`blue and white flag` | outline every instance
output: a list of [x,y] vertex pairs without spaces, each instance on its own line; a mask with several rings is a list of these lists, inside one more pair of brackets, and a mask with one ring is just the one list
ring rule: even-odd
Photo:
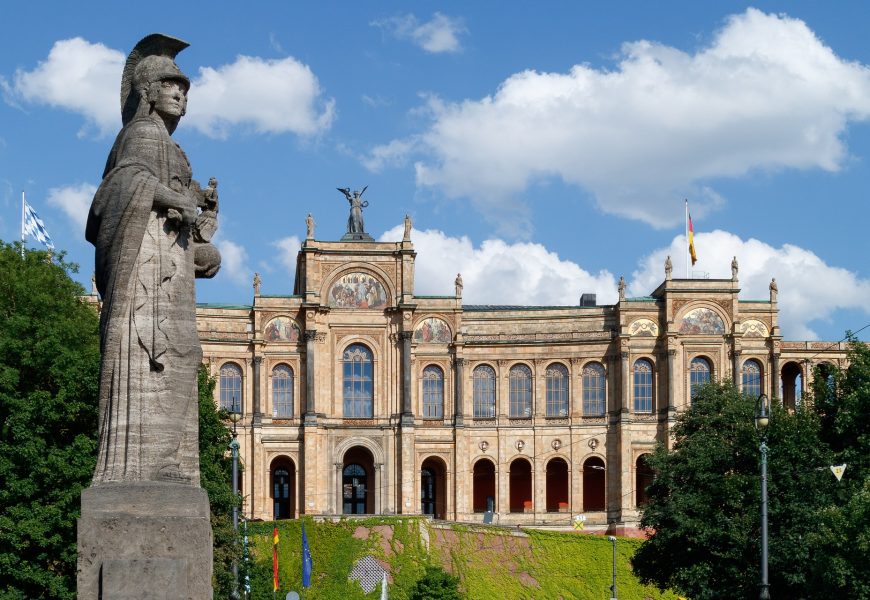
[[302,524],[302,588],[309,588],[311,585],[311,576],[313,565],[306,533],[304,521]]
[[22,242],[27,234],[28,235],[45,245],[48,249],[53,250],[54,246],[43,222],[32,207],[27,203],[22,193],[23,210],[22,227]]

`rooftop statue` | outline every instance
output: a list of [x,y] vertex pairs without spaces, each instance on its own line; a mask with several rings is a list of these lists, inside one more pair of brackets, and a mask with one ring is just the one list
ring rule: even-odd
[[345,195],[350,205],[350,214],[348,220],[348,225],[347,234],[360,234],[365,233],[362,209],[368,207],[368,201],[363,201],[361,198],[367,187],[366,185],[361,191],[352,191],[348,188],[336,188]]
[[139,42],[127,58],[121,79],[122,128],[109,154],[101,184],[94,197],[87,222],[86,237],[96,248],[96,285],[104,303],[100,325],[102,358],[99,400],[99,452],[93,485],[114,482],[161,481],[199,485],[198,442],[197,372],[202,356],[196,328],[194,277],[214,277],[220,265],[220,254],[210,240],[217,227],[217,181],[212,178],[204,191],[193,178],[187,157],[170,136],[186,112],[189,81],[173,60],[189,44],[162,34],[151,34]]

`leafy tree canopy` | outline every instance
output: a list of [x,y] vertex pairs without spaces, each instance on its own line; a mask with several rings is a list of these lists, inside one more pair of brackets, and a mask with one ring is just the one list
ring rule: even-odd
[[461,600],[462,597],[458,590],[459,578],[449,574],[441,568],[437,566],[426,566],[424,576],[417,581],[415,588],[411,591],[410,600]]
[[0,242],[0,483],[0,597],[7,599],[75,599],[76,575],[76,521],[80,511],[80,491],[90,483],[96,458],[99,360],[99,325],[96,311],[79,300],[84,290],[68,276],[77,269],[61,255],[51,260],[46,252],[24,250],[23,258],[20,246]]

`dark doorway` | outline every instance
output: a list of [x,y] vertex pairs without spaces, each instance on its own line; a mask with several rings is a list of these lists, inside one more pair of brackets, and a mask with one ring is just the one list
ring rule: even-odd
[[360,446],[354,446],[345,452],[343,459],[342,483],[341,494],[343,514],[375,514],[375,496],[377,489],[374,460],[372,453],[367,448]]
[[584,512],[589,512],[602,511],[606,510],[606,474],[604,462],[600,457],[591,457],[584,462],[583,469],[583,508]]
[[510,488],[510,512],[533,512],[531,464],[525,459],[520,458],[514,460],[510,465],[510,474],[509,478]]
[[273,501],[273,516],[274,520],[285,519],[291,519],[295,517],[295,465],[289,458],[276,458],[272,463],[271,476],[271,494]]
[[800,365],[794,362],[788,362],[783,367],[781,373],[782,396],[783,406],[791,412],[794,412],[801,402],[802,372]]
[[546,510],[549,512],[568,512],[569,508],[569,484],[568,467],[566,461],[561,458],[553,458],[547,463],[546,472]]
[[647,460],[650,455],[644,454],[639,456],[636,462],[635,492],[636,500],[636,508],[642,508],[648,501],[647,487],[652,484],[656,474],[648,464]]
[[494,509],[495,499],[495,468],[493,463],[487,459],[482,459],[475,462],[473,473],[473,511],[479,513]]
[[444,519],[446,510],[446,468],[443,461],[434,457],[430,457],[423,461],[421,472],[421,510],[422,514],[430,515],[437,519]]

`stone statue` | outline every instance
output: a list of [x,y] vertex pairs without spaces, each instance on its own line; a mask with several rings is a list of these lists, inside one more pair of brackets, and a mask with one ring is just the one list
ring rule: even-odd
[[619,301],[624,301],[625,299],[626,284],[623,276],[620,276],[620,281],[619,279],[618,287]]
[[255,296],[260,296],[261,279],[258,272],[255,271],[253,279],[253,287]]
[[404,230],[403,241],[410,241],[411,237],[412,223],[411,217],[406,213],[404,220]]
[[770,302],[772,303],[777,302],[778,290],[778,286],[774,277],[772,279],[769,286],[770,296]]
[[736,258],[736,256],[734,256],[731,263],[731,269],[732,279],[733,281],[737,281],[738,277],[738,270],[739,272],[738,262]]
[[349,202],[350,206],[350,213],[348,221],[348,226],[347,233],[351,234],[356,233],[364,233],[364,225],[362,209],[368,207],[368,201],[363,201],[361,198],[367,187],[366,185],[361,191],[355,191],[351,192],[349,188],[336,188],[343,193]]
[[91,279],[91,295],[93,296],[97,296],[98,292],[96,282],[96,275],[97,274],[93,273]]
[[665,262],[665,268],[666,280],[671,280],[672,276],[673,267],[670,255],[668,255]]
[[306,239],[314,239],[314,233],[315,223],[314,219],[310,213],[306,216]]
[[216,179],[204,192],[192,178],[189,160],[170,136],[186,112],[189,81],[174,62],[174,57],[189,44],[160,34],[145,37],[130,53],[123,72],[121,97],[123,127],[115,141],[88,216],[85,238],[95,246],[97,287],[105,303],[101,316],[100,442],[94,484],[122,481],[166,481],[199,485],[198,444],[197,372],[202,356],[196,328],[194,277],[212,277],[220,267],[220,253],[208,240],[216,227]]
[[455,295],[458,299],[462,297],[463,281],[460,273],[457,274],[455,281]]
[[[189,44],[161,33],[143,37],[127,58],[121,81],[122,127],[109,154],[102,181],[94,197],[86,225],[86,239],[95,246],[96,286],[104,302],[100,318],[101,354],[98,457],[91,487],[82,492],[78,536],[78,599],[137,597],[211,598],[212,539],[207,494],[199,485],[197,372],[203,358],[196,326],[194,278],[214,276],[220,267],[220,254],[210,240],[217,227],[217,180],[212,178],[204,191],[193,178],[188,158],[170,136],[186,112],[189,81],[173,60]],[[176,590],[166,577],[156,577],[148,564],[153,560],[180,585]]]

